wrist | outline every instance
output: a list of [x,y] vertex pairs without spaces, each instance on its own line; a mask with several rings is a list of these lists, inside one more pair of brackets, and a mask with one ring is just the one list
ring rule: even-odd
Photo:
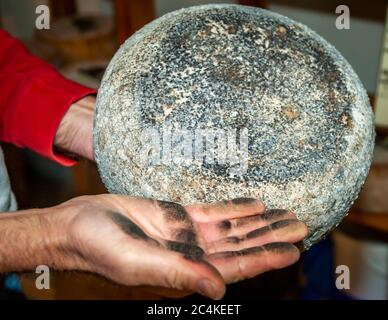
[[0,214],[0,272],[25,271],[34,270],[39,265],[46,265],[50,268],[61,270],[65,270],[84,269],[84,263],[75,250],[68,233],[71,215],[66,216],[67,210],[59,206],[51,208],[43,209],[26,210],[15,213]]
[[72,104],[64,116],[55,135],[54,144],[56,148],[65,152],[86,158],[90,160],[94,160],[93,143],[93,133],[92,135],[93,126],[95,96],[87,96]]
[[63,203],[53,208],[55,212],[50,218],[50,246],[52,253],[52,257],[53,267],[59,270],[75,270],[90,271],[89,263],[84,257],[82,250],[82,244],[79,242],[77,234],[77,220],[81,216],[83,211],[86,210],[84,201],[81,199],[85,197],[78,197]]

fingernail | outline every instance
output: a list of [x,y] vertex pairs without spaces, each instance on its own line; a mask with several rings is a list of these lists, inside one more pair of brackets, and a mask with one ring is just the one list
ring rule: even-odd
[[213,299],[219,299],[218,296],[217,291],[214,284],[210,281],[206,279],[201,279],[198,285],[198,291],[203,295],[209,297]]

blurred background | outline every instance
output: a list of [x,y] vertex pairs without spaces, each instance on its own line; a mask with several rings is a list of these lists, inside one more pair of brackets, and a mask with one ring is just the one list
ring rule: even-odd
[[[52,64],[65,76],[90,87],[97,88],[107,65],[120,44],[143,25],[168,12],[184,7],[208,3],[235,3],[265,8],[287,16],[305,24],[332,43],[347,59],[360,77],[371,98],[371,104],[379,107],[375,158],[367,181],[359,198],[348,215],[335,232],[326,239],[303,254],[300,263],[286,269],[265,274],[254,279],[230,286],[226,298],[259,299],[388,299],[388,111],[388,34],[385,30],[388,0],[376,0],[368,2],[360,0],[239,0],[232,1],[168,0],[29,0],[0,0],[0,26],[25,43],[32,53]],[[78,195],[103,193],[105,189],[99,178],[95,164],[83,161],[71,168],[64,168],[33,153],[4,144],[3,147],[13,190],[17,198],[20,209],[52,206]],[[35,285],[35,274],[25,274],[20,277],[7,277],[6,284],[12,297],[38,299],[162,299],[162,295],[148,292],[145,288],[127,288],[119,286],[97,276],[74,273],[55,273],[52,277],[50,290],[36,290]],[[36,7],[43,4],[50,8],[51,30],[39,30],[35,29]],[[350,30],[338,30],[335,25],[337,6],[346,4],[350,10]],[[339,289],[335,286],[336,268],[341,265],[348,266],[350,271],[350,289]],[[190,296],[185,299],[197,300],[200,296]]]

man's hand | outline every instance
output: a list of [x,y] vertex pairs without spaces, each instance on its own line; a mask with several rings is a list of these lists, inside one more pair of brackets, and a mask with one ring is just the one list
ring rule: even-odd
[[[230,201],[211,204],[202,204],[184,207],[174,203],[115,195],[100,195],[76,198],[51,209],[51,216],[46,212],[27,212],[14,216],[7,214],[0,221],[0,272],[33,269],[39,264],[46,264],[55,268],[65,270],[83,270],[97,273],[125,285],[148,285],[197,292],[212,298],[221,298],[225,291],[225,284],[252,277],[269,270],[286,267],[299,259],[299,250],[292,244],[301,240],[307,235],[306,225],[296,220],[293,214],[284,210],[266,210],[261,202],[251,199],[237,199]],[[3,227],[6,237],[2,237]]]
[[95,97],[91,96],[87,96],[72,104],[71,106],[63,118],[57,131],[54,141],[54,145],[61,150],[77,155],[90,160],[94,160],[93,143],[93,117],[94,113]]

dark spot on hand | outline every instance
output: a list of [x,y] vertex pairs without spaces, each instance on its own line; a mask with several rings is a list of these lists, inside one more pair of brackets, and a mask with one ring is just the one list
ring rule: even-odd
[[292,244],[283,242],[277,242],[273,243],[269,243],[262,246],[253,247],[238,251],[231,251],[219,252],[211,255],[212,259],[234,258],[239,256],[243,256],[261,254],[265,252],[280,254],[286,253],[295,250],[295,248]]
[[196,233],[191,229],[179,229],[176,234],[175,237],[176,240],[190,244],[197,244],[197,240]]
[[225,238],[225,242],[230,243],[236,244],[240,243],[243,239],[236,236],[232,236],[234,237],[229,237]]
[[247,239],[250,239],[265,235],[271,231],[271,228],[267,226],[261,228],[259,228],[248,233],[246,236]]
[[187,212],[184,207],[176,203],[167,201],[157,201],[157,202],[159,206],[162,210],[167,220],[172,221],[190,221],[190,218]]
[[250,255],[259,253],[263,253],[264,252],[264,248],[261,246],[257,247],[253,247],[242,250],[241,250],[239,254],[242,256]]
[[248,204],[252,204],[256,202],[257,200],[253,198],[242,197],[240,198],[236,198],[231,200],[233,204],[237,205]]
[[116,212],[110,211],[108,213],[107,211],[107,216],[125,233],[133,238],[138,239],[154,242],[156,245],[157,241],[151,238],[138,226],[128,218],[121,214]]
[[222,230],[227,231],[231,229],[232,227],[232,225],[230,221],[228,220],[224,220],[218,223],[218,227]]
[[203,259],[204,251],[199,247],[198,246],[180,242],[172,241],[167,241],[166,244],[167,249],[177,252],[181,253],[186,259],[194,261],[200,261]]
[[254,223],[258,221],[262,220],[262,215],[259,213],[255,213],[254,215],[246,217],[241,218],[237,218],[236,221],[236,226],[238,227],[245,226],[245,225]]
[[227,259],[234,258],[240,256],[252,255],[253,254],[262,253],[265,251],[263,247],[252,247],[243,250],[237,251],[231,251],[219,252],[211,255],[212,258],[215,259]]
[[294,245],[300,252],[304,252],[306,249],[304,244],[303,241],[299,241],[296,243],[294,243]]
[[289,211],[288,210],[280,209],[269,209],[271,210],[266,210],[261,216],[263,220],[267,221],[282,217],[282,216],[286,215]]
[[288,219],[286,220],[282,220],[275,222],[270,225],[270,227],[272,230],[276,230],[287,227],[293,224],[298,223],[298,220],[294,219]]
[[295,249],[295,248],[292,244],[284,242],[273,242],[275,243],[270,243],[263,245],[263,247],[266,251],[278,254],[286,253],[287,252],[294,251]]
[[226,259],[233,258],[237,256],[239,256],[239,251],[227,251],[223,252],[218,252],[211,255],[212,258],[215,259]]

